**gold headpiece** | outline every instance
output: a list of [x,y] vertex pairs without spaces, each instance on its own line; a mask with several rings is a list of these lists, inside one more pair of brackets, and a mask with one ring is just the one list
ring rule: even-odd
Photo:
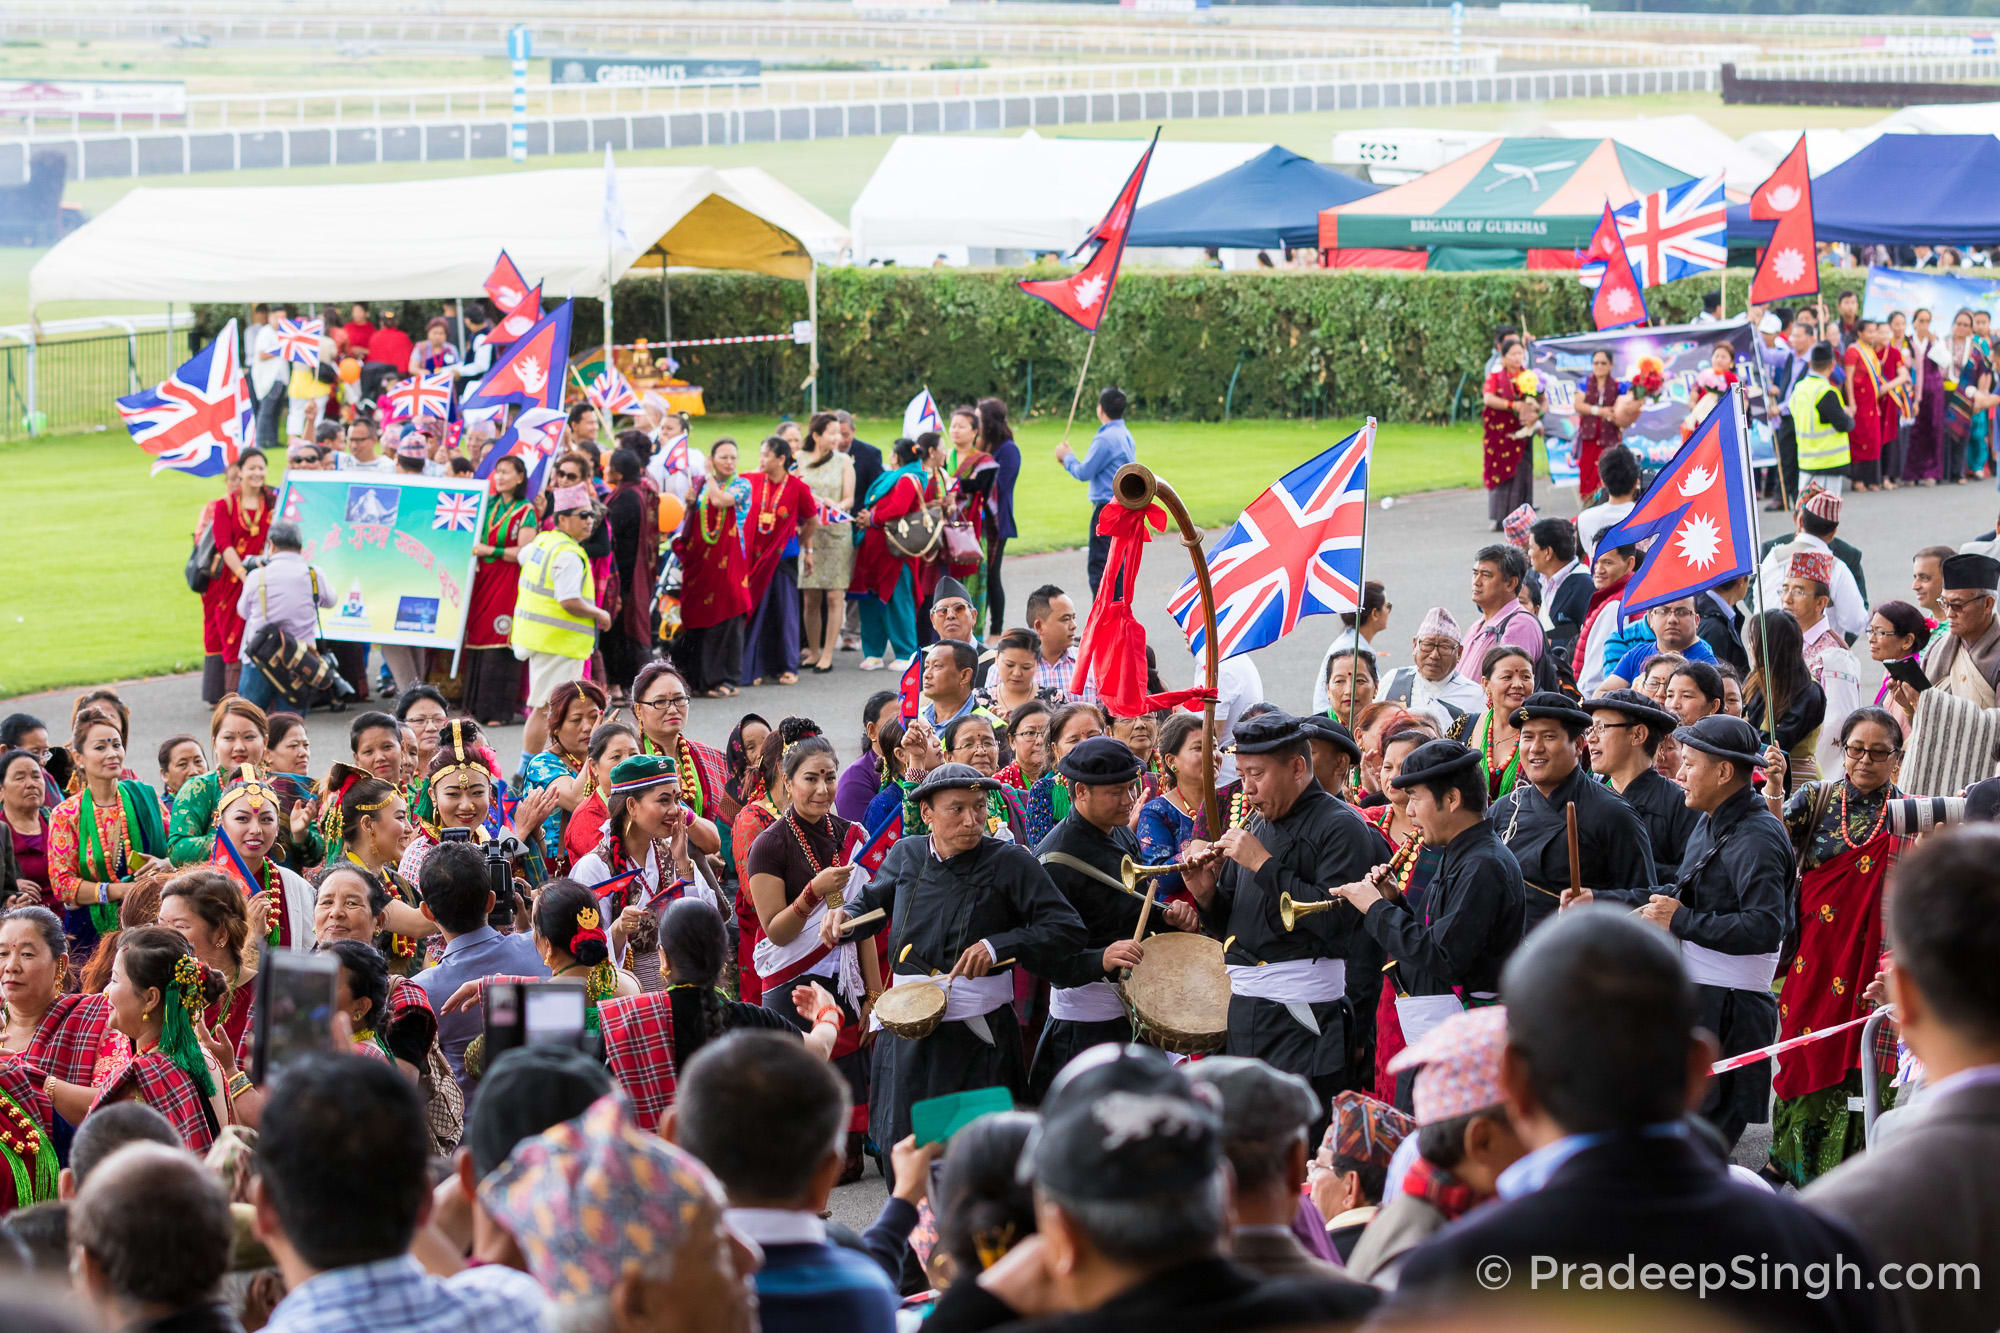
[[222,790],[215,811],[215,823],[218,828],[224,812],[236,802],[246,800],[250,803],[252,810],[261,810],[265,802],[269,801],[275,809],[279,804],[278,793],[264,782],[253,765],[244,764],[239,767],[237,778]]
[[428,783],[434,791],[449,775],[462,771],[476,773],[491,786],[494,780],[492,772],[487,769],[467,743],[464,733],[465,722],[461,719],[453,719],[448,723],[449,748],[453,762],[436,767],[428,776]]

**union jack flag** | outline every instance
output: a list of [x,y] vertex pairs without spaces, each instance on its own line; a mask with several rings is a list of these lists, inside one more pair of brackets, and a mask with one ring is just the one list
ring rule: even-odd
[[172,469],[203,477],[221,475],[243,450],[255,444],[254,410],[249,387],[236,362],[237,328],[232,318],[212,343],[176,369],[163,384],[116,401],[131,438],[155,458],[151,473]]
[[639,404],[639,396],[619,370],[613,365],[594,377],[585,394],[594,408],[608,415],[635,411]]
[[316,370],[319,364],[320,342],[323,332],[323,322],[319,317],[301,322],[288,319],[279,322],[277,333],[283,360],[300,365],[309,370]]
[[1724,266],[1727,257],[1726,236],[1727,202],[1721,173],[1698,180],[1686,182],[1643,197],[1613,210],[1632,266],[1641,287],[1655,285]]
[[433,530],[457,530],[470,532],[474,530],[480,503],[478,497],[470,493],[454,492],[441,495],[434,508]]
[[829,504],[815,496],[816,514],[817,520],[824,524],[835,524],[849,522],[852,516],[836,506]]
[[[1288,474],[1254,500],[1208,555],[1221,658],[1268,646],[1290,632],[1304,616],[1355,611],[1358,599],[1369,464],[1376,424],[1370,417],[1360,430]],[[1204,652],[1206,635],[1196,580],[1191,576],[1168,603],[1168,612],[1180,624],[1194,653]]]
[[397,383],[387,393],[399,419],[413,419],[428,416],[448,419],[453,395],[454,372],[448,369],[433,374],[421,375]]
[[869,833],[866,841],[854,853],[850,862],[861,866],[872,875],[878,872],[888,853],[903,835],[904,826],[903,807],[898,802],[884,818],[881,824]]

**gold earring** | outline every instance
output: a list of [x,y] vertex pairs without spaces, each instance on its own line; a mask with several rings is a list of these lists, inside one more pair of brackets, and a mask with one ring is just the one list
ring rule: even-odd
[[146,1022],[150,1020],[150,1009],[144,1009],[141,1016],[142,1023]]

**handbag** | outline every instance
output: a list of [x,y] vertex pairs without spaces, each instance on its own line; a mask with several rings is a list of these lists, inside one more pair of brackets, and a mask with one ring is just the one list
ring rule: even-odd
[[203,593],[221,571],[222,562],[214,539],[212,525],[206,525],[196,536],[184,570],[184,577],[191,591],[198,594]]
[[976,532],[970,522],[960,518],[954,518],[943,525],[943,561],[954,569],[976,570],[981,563],[982,553]]

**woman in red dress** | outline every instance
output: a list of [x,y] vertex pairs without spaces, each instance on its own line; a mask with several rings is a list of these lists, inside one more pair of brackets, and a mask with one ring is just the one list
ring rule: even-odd
[[1577,400],[1578,425],[1576,439],[1576,460],[1579,477],[1579,497],[1589,497],[1601,488],[1597,465],[1602,452],[1620,443],[1623,432],[1613,417],[1622,388],[1613,373],[1613,361],[1609,351],[1600,349],[1593,354],[1590,373]]
[[523,663],[513,655],[508,641],[520,575],[518,553],[537,534],[533,507],[527,498],[528,478],[519,458],[507,457],[497,461],[492,474],[492,496],[479,542],[474,546],[476,561],[465,638],[467,652],[464,700],[466,711],[484,726],[512,725],[521,719],[524,697]]
[[1522,395],[1515,381],[1527,366],[1526,345],[1512,336],[1502,343],[1501,367],[1486,377],[1482,395],[1482,478],[1489,497],[1489,517],[1497,533],[1505,517],[1524,504],[1532,504],[1534,467],[1533,435],[1520,435],[1527,421],[1521,414]]
[[[721,440],[711,452],[717,466],[699,491],[672,543],[682,571],[680,633],[674,638],[672,656],[686,675],[692,691],[704,697],[726,697],[737,693],[738,673],[742,664],[745,621],[752,608],[748,587],[748,572],[735,497],[730,492],[737,450],[733,441]],[[718,472],[725,463],[729,472]]]
[[740,678],[754,685],[772,677],[782,685],[796,684],[800,655],[800,616],[797,577],[801,558],[809,569],[812,558],[810,542],[818,527],[816,498],[805,482],[790,472],[793,448],[782,436],[766,438],[760,450],[758,470],[750,477],[751,499],[745,543],[749,564],[747,589],[753,614],[746,631]]
[[855,559],[850,593],[858,598],[863,658],[859,668],[869,671],[883,666],[887,656],[898,671],[918,651],[916,608],[937,583],[936,564],[899,556],[888,544],[885,527],[894,521],[940,499],[940,489],[932,468],[940,438],[933,432],[924,432],[916,441],[898,440],[894,447],[894,467],[876,479],[862,500],[863,539]]
[[263,553],[277,493],[266,485],[267,465],[264,453],[254,448],[242,451],[235,489],[214,507],[213,540],[222,565],[203,593],[204,702],[212,705],[238,688],[244,618],[236,611],[245,571],[244,558]]

